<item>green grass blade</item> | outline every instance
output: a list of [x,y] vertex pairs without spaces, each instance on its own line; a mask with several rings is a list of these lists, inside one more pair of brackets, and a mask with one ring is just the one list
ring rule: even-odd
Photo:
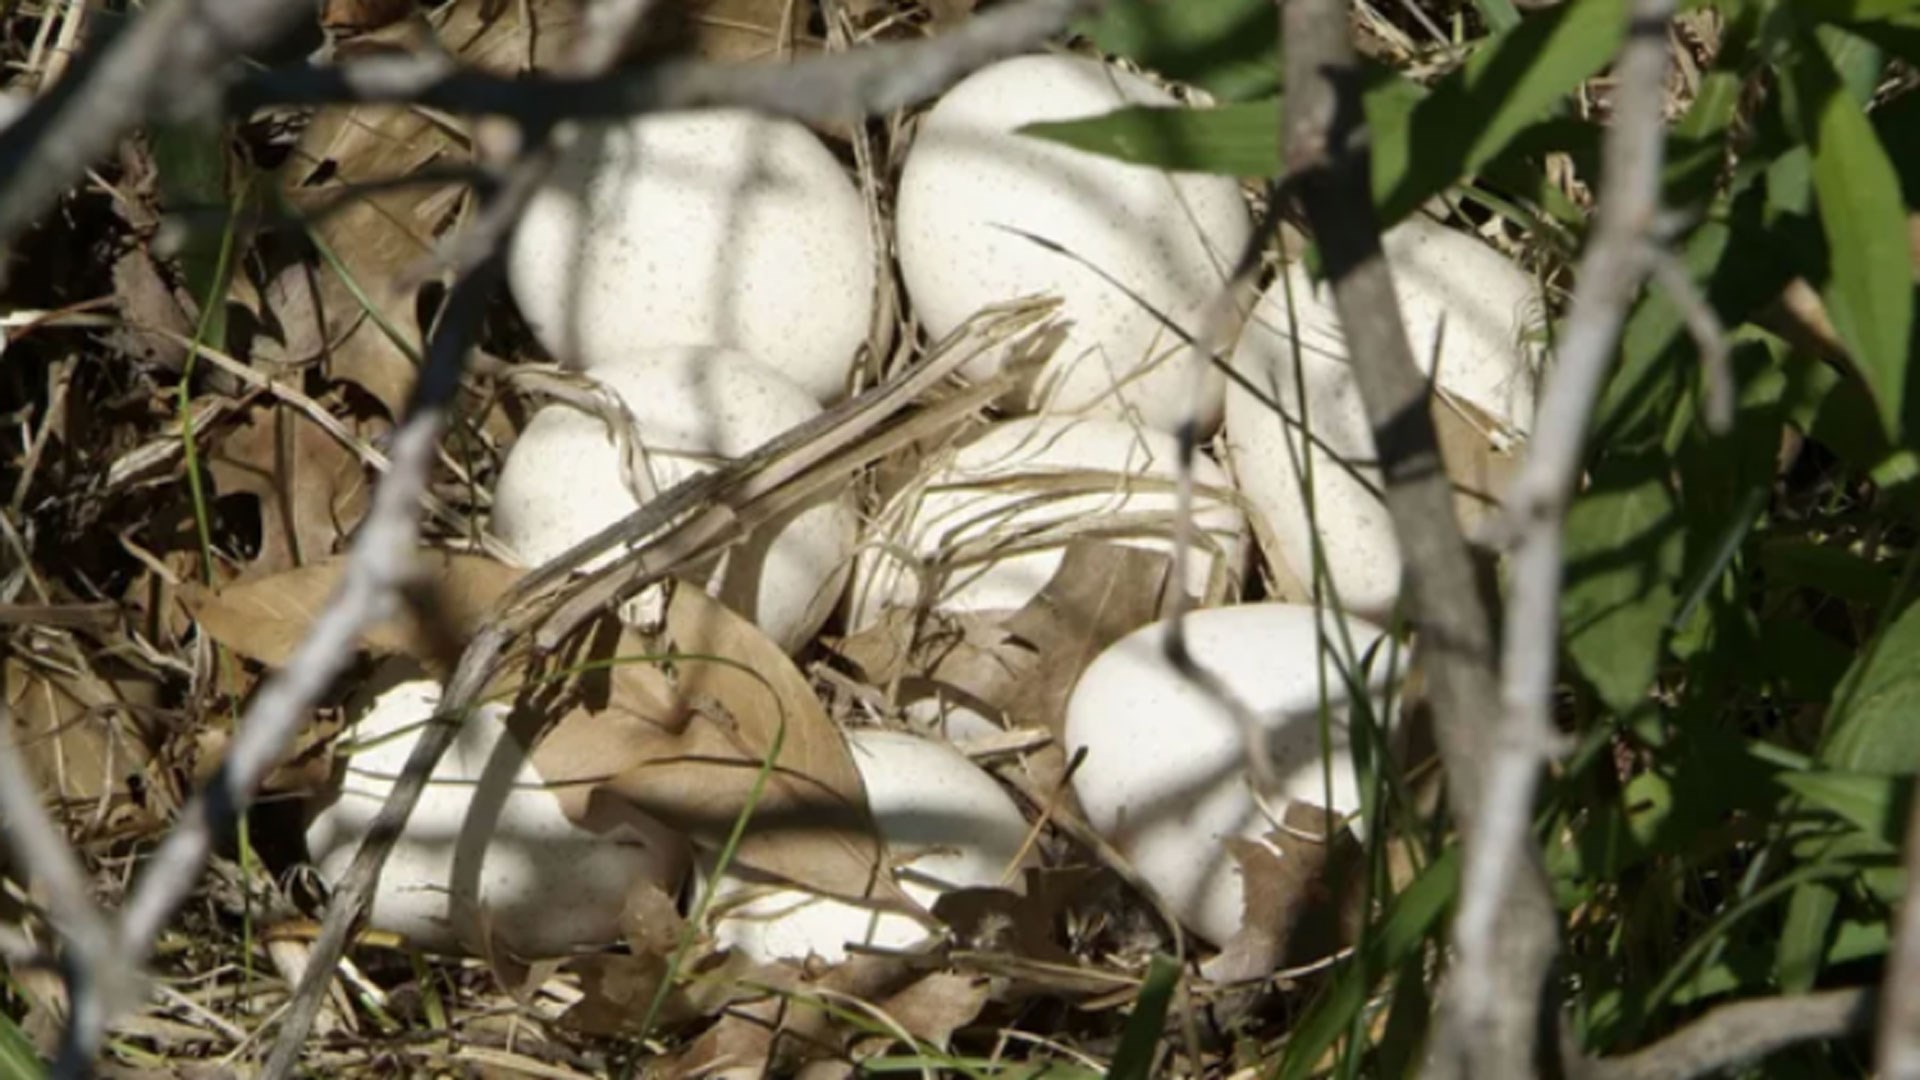
[[45,1064],[31,1043],[12,1018],[0,1012],[0,1075],[12,1080],[36,1080],[46,1075]]
[[1790,117],[1812,152],[1812,182],[1828,249],[1829,271],[1824,292],[1835,326],[1874,397],[1881,422],[1896,441],[1900,439],[1906,406],[1909,341],[1913,318],[1913,290],[1904,205],[1897,173],[1870,123],[1825,52],[1809,34],[1803,36],[1782,80]]
[[1157,1047],[1166,1023],[1168,1009],[1179,981],[1180,967],[1170,956],[1156,954],[1150,963],[1146,977],[1141,986],[1134,1009],[1123,1032],[1120,1044],[1107,1074],[1108,1080],[1147,1080],[1151,1075]]

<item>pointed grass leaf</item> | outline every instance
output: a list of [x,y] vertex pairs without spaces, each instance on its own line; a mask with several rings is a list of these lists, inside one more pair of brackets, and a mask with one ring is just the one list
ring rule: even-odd
[[1913,283],[1906,220],[1897,173],[1871,125],[1824,51],[1806,37],[1784,79],[1790,115],[1812,152],[1812,179],[1831,264],[1824,294],[1836,328],[1875,399],[1881,424],[1898,441],[1905,406],[1913,300]]
[[1565,553],[1567,580],[1562,609],[1568,648],[1581,671],[1615,712],[1626,713],[1641,701],[1655,678],[1669,623],[1679,605],[1675,587],[1681,568],[1683,534],[1675,498],[1661,470],[1630,465],[1597,475],[1592,488],[1577,498],[1566,520]]
[[1912,605],[1898,615],[1861,650],[1835,694],[1828,721],[1827,737],[1819,758],[1830,767],[1841,770],[1894,775],[1910,773],[1920,766],[1920,724],[1914,721],[1920,710],[1920,605]]
[[1373,129],[1374,191],[1384,222],[1398,221],[1438,191],[1486,166],[1528,126],[1547,117],[1576,87],[1607,64],[1617,50],[1627,24],[1623,0],[1578,0],[1532,17],[1482,43],[1461,68],[1440,80],[1414,109],[1405,126]]
[[1166,1023],[1168,1010],[1180,980],[1181,966],[1169,956],[1160,954],[1153,957],[1139,991],[1133,1011],[1122,1034],[1121,1042],[1107,1074],[1108,1080],[1146,1080],[1152,1075],[1155,1052]]
[[1134,164],[1252,178],[1273,176],[1279,167],[1277,98],[1208,108],[1138,106],[1126,108],[1088,119],[1031,123],[1019,131]]
[[1865,773],[1830,771],[1782,772],[1776,780],[1813,806],[1833,813],[1855,826],[1866,836],[1884,845],[1889,853],[1901,850],[1908,805],[1912,795],[1912,779]]
[[1242,100],[1272,92],[1279,86],[1278,15],[1272,0],[1112,0],[1076,27],[1105,52],[1130,58],[1169,77],[1194,84],[1225,100]]

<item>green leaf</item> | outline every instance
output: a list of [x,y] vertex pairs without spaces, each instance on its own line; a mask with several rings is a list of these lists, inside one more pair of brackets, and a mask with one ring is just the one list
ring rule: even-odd
[[1133,1011],[1127,1022],[1107,1076],[1109,1080],[1145,1080],[1152,1075],[1156,1049],[1165,1026],[1167,1011],[1180,978],[1181,968],[1170,956],[1157,954],[1151,959],[1147,974],[1141,985]]
[[1764,543],[1759,550],[1759,566],[1765,573],[1769,590],[1812,588],[1850,603],[1877,607],[1889,597],[1897,578],[1896,567],[1843,547],[1800,539],[1776,539]]
[[1578,0],[1527,19],[1479,46],[1462,67],[1441,80],[1416,107],[1405,126],[1373,129],[1374,191],[1384,222],[1399,220],[1437,192],[1484,167],[1529,125],[1544,118],[1586,79],[1606,65],[1617,50],[1626,26],[1624,0]]
[[44,1063],[30,1041],[13,1020],[4,1014],[0,1014],[0,1075],[13,1080],[34,1080],[45,1075]]
[[1905,830],[1905,818],[1912,794],[1912,779],[1865,773],[1830,771],[1784,772],[1775,777],[1779,783],[1801,796],[1812,806],[1834,813],[1892,852],[1901,851]]
[[1459,850],[1451,848],[1441,854],[1393,900],[1378,930],[1368,935],[1357,956],[1344,964],[1287,1039],[1284,1055],[1275,1075],[1277,1080],[1302,1080],[1311,1074],[1327,1050],[1349,1029],[1354,1017],[1365,1006],[1380,975],[1398,966],[1438,930],[1441,917],[1459,889]]
[[1824,51],[1805,36],[1783,79],[1789,115],[1812,150],[1813,184],[1829,250],[1826,301],[1836,327],[1875,398],[1879,418],[1889,434],[1898,442],[1905,403],[1913,289],[1904,210],[1896,171],[1857,102],[1851,97]]
[[1775,974],[1782,990],[1789,993],[1804,993],[1812,988],[1824,963],[1839,901],[1839,891],[1829,880],[1808,881],[1795,887],[1789,900],[1775,959]]
[[1567,582],[1561,605],[1568,647],[1577,665],[1612,710],[1623,715],[1640,704],[1655,677],[1668,626],[1679,603],[1673,584],[1678,580],[1683,550],[1683,532],[1673,493],[1657,461],[1614,463],[1595,475],[1594,484],[1573,503],[1564,528]]
[[1109,0],[1096,15],[1082,21],[1076,28],[1103,51],[1131,59],[1172,78],[1203,88],[1225,100],[1242,100],[1271,93],[1279,86],[1278,15],[1272,0]]
[[1821,760],[1833,769],[1881,774],[1908,774],[1920,766],[1920,625],[1920,604],[1907,607],[1865,647],[1836,691]]
[[1279,171],[1278,99],[1208,108],[1133,107],[1082,120],[1038,122],[1021,127],[1020,132],[1131,163],[1172,169],[1259,178],[1273,176]]

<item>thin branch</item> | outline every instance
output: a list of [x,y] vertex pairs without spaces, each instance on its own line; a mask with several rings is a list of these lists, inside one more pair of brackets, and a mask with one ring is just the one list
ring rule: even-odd
[[0,823],[9,846],[29,876],[44,892],[48,916],[64,941],[61,967],[69,1004],[70,1028],[100,1025],[99,1015],[132,997],[131,968],[114,962],[115,941],[111,926],[89,892],[85,870],[42,804],[41,790],[26,770],[13,737],[13,718],[4,700],[0,700]]
[[33,103],[26,115],[0,133],[0,247],[9,246],[143,119],[162,108],[174,116],[218,108],[224,73],[241,62],[246,55],[273,45],[314,14],[312,3],[292,0],[160,0],[129,26],[96,20],[93,41],[69,75]]
[[[1592,1062],[1575,1072],[1575,1080],[1686,1080],[1726,1071],[1801,1042],[1842,1038],[1867,1031],[1873,1021],[1875,992],[1868,988],[1853,988],[1732,1003],[1717,1007],[1666,1038],[1634,1053]],[[1882,1071],[1889,1080],[1902,1074]]]
[[[1539,1024],[1540,1000],[1510,996],[1518,986],[1545,984],[1552,951],[1523,955],[1508,947],[1514,894],[1535,889],[1539,874],[1531,827],[1538,774],[1558,748],[1552,706],[1557,670],[1565,516],[1581,472],[1592,411],[1612,363],[1622,325],[1651,268],[1647,256],[1659,219],[1669,21],[1675,0],[1632,0],[1624,44],[1614,68],[1617,94],[1605,141],[1597,223],[1579,267],[1576,290],[1525,460],[1507,498],[1507,531],[1515,539],[1503,641],[1503,710],[1484,779],[1486,794],[1467,840],[1460,906],[1454,925],[1457,967],[1443,1005],[1445,1027],[1434,1062],[1442,1076],[1464,1068],[1471,1074],[1492,1075],[1473,1065],[1489,1041]],[[1503,1072],[1527,1063],[1502,1053]]]
[[[1492,621],[1454,512],[1452,490],[1438,449],[1428,384],[1415,362],[1380,241],[1378,221],[1370,199],[1370,173],[1360,92],[1364,81],[1352,48],[1345,4],[1337,0],[1282,0],[1285,88],[1281,140],[1290,183],[1296,185],[1322,255],[1354,374],[1371,425],[1385,483],[1386,504],[1407,569],[1413,621],[1424,653],[1450,804],[1470,852],[1480,838],[1486,760],[1500,713]],[[1507,889],[1499,956],[1486,989],[1488,1019],[1469,1048],[1474,1074],[1482,1077],[1527,1076],[1541,1051],[1541,1004],[1558,938],[1556,915],[1544,873],[1525,847],[1524,829],[1519,859],[1524,869]]]
[[954,30],[931,40],[877,45],[770,66],[680,61],[637,67],[602,76],[556,75],[505,76],[456,66],[445,57],[421,54],[368,57],[339,66],[263,72],[237,87],[229,103],[242,112],[270,105],[313,105],[343,103],[409,103],[456,112],[505,116],[540,130],[561,119],[613,119],[653,111],[733,106],[820,122],[846,121],[919,104],[991,61],[1028,50],[1061,30],[1076,15],[1097,6],[1098,0],[1027,0],[985,11]]

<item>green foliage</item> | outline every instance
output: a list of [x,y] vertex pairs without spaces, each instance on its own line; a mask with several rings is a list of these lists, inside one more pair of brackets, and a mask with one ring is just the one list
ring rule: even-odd
[[1825,50],[1803,36],[1783,88],[1795,130],[1811,149],[1813,183],[1830,254],[1826,298],[1835,323],[1876,400],[1882,422],[1897,440],[1904,412],[1913,303],[1912,278],[1900,188],[1894,169],[1867,119]]
[[1168,1009],[1180,980],[1181,967],[1172,957],[1157,954],[1151,961],[1135,1002],[1134,1009],[1122,1034],[1121,1042],[1107,1074],[1108,1080],[1145,1080],[1152,1075],[1156,1049],[1166,1022]]
[[1566,584],[1561,611],[1570,654],[1610,707],[1620,713],[1632,712],[1654,680],[1668,625],[1679,603],[1674,588],[1680,566],[1682,536],[1674,495],[1656,460],[1626,462],[1597,477],[1570,510],[1565,529]]
[[[1682,300],[1659,284],[1635,298],[1593,426],[1585,476],[1566,525],[1562,642],[1568,676],[1560,717],[1579,748],[1550,780],[1538,812],[1544,855],[1567,924],[1565,985],[1586,1046],[1601,1053],[1639,1044],[1719,1000],[1872,979],[1888,947],[1887,913],[1905,889],[1898,864],[1920,752],[1920,581],[1920,425],[1911,219],[1920,205],[1920,96],[1907,73],[1920,61],[1920,0],[1721,0],[1714,25],[1667,133],[1662,195],[1672,223],[1665,245],[1727,334],[1738,410],[1731,432],[1711,433],[1700,417],[1707,373]],[[1606,109],[1575,93],[1610,62],[1626,30],[1623,0],[1579,0],[1522,16],[1509,3],[1480,1],[1466,41],[1426,42],[1418,77],[1368,62],[1360,75],[1376,205],[1389,223],[1444,194],[1523,225],[1541,250],[1572,260],[1589,224],[1587,209],[1548,176],[1555,157],[1596,190]],[[1265,178],[1281,170],[1277,62],[1267,4],[1253,0],[1120,0],[1092,28],[1098,46],[1209,89],[1224,104],[1194,109],[1139,109],[1032,129],[1033,134],[1139,164]],[[1374,912],[1352,956],[1329,973],[1279,1051],[1278,1076],[1305,1077],[1334,1059],[1336,1075],[1402,1074],[1418,1061],[1457,873],[1441,825],[1418,839],[1442,854],[1396,891],[1382,875]],[[1805,1051],[1814,1074],[1857,1072],[1845,1051]],[[1782,297],[1791,284],[1818,297],[1831,329]]]
[[44,1064],[31,1043],[12,1018],[0,1012],[0,1076],[22,1080],[32,1080],[45,1075]]

